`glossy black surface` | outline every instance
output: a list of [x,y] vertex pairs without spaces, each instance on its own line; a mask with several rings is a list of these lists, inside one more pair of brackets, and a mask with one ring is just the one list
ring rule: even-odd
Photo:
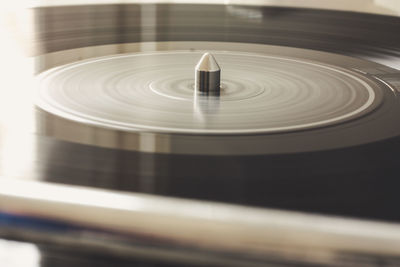
[[128,5],[115,5],[75,6],[37,8],[33,10],[36,28],[34,49],[35,53],[45,53],[80,47],[106,44],[157,41],[221,41],[255,43],[289,46],[332,52],[365,58],[376,57],[377,61],[393,56],[392,65],[399,64],[396,59],[399,55],[398,35],[396,34],[399,28],[399,18],[379,15],[311,9],[227,5],[180,5],[162,4]]
[[[50,140],[42,143],[39,152],[38,166],[45,168],[43,172],[36,172],[38,179],[61,183],[82,185],[128,191],[148,193],[189,198],[213,200],[233,203],[349,216],[388,220],[399,220],[399,215],[396,209],[398,198],[397,189],[400,184],[398,177],[398,158],[393,156],[400,148],[400,143],[398,138],[370,145],[332,151],[286,155],[260,156],[210,156],[170,155],[143,153],[99,148]],[[200,163],[208,166],[199,168]]]

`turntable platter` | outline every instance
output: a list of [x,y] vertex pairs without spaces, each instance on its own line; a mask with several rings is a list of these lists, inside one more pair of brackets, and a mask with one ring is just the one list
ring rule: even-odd
[[[86,60],[53,69],[39,76],[39,106],[46,110],[63,117],[89,124],[129,131],[148,131],[174,133],[209,134],[245,134],[287,132],[341,123],[366,114],[382,103],[382,94],[378,85],[367,80],[365,76],[337,67],[301,59],[280,57],[266,54],[256,54],[233,52],[212,52],[222,68],[221,94],[217,96],[208,96],[198,95],[194,90],[193,67],[201,56],[200,52],[165,52],[130,54],[111,56]],[[251,44],[247,47],[251,52]]]
[[[213,155],[259,155],[314,151],[358,145],[388,138],[400,132],[395,113],[386,111],[399,108],[395,89],[373,72],[378,69],[382,72],[389,73],[392,80],[400,80],[400,72],[372,62],[336,54],[296,48],[253,44],[242,44],[218,42],[154,42],[146,45],[159,47],[160,51],[138,52],[138,48],[147,44],[127,44],[125,48],[129,53],[90,58],[51,68],[37,76],[38,88],[37,105],[46,112],[40,112],[44,118],[39,129],[41,134],[53,136],[59,139],[98,146],[128,150],[174,154]],[[197,94],[194,89],[194,67],[204,51],[212,51],[222,68],[221,91],[220,96],[206,96]],[[80,55],[80,48],[67,53]],[[63,57],[64,52],[58,52],[53,58]],[[149,146],[143,146],[143,139],[153,144]],[[98,138],[87,138],[88,134],[97,134]],[[370,132],[361,136],[360,132]]]

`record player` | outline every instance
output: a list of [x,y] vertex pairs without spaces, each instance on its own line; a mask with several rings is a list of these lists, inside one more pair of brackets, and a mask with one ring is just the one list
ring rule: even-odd
[[[360,1],[285,1],[173,1],[39,2],[27,7],[5,9],[3,17],[3,49],[0,134],[0,245],[0,265],[29,266],[175,266],[400,266],[399,166],[400,138],[400,36],[400,5],[395,1]],[[12,253],[28,255],[25,263]]]

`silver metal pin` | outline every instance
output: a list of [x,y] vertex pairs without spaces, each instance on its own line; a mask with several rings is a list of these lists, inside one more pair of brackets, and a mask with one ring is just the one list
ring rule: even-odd
[[195,68],[195,88],[196,92],[204,94],[216,95],[220,95],[220,75],[221,71],[219,66],[214,57],[209,53],[205,53],[201,58]]

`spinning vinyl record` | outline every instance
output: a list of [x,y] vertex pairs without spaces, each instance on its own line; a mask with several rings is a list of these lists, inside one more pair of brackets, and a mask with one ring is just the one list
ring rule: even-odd
[[[30,165],[30,177],[40,180],[154,194],[358,217],[397,220],[400,214],[390,206],[397,198],[397,152],[399,148],[399,82],[397,33],[398,17],[336,11],[259,6],[166,4],[130,5],[111,5],[43,7],[32,10],[36,26],[35,43],[28,47],[35,56],[36,75],[32,89],[35,96],[33,114],[34,164]],[[205,53],[209,53],[219,68],[218,95],[200,93],[196,88],[196,65]],[[15,176],[23,177],[22,172],[13,172]]]
[[[400,103],[400,18],[389,7],[389,1],[367,1],[369,5],[346,4],[336,10],[324,9],[322,4],[298,1],[295,7],[264,1],[185,3],[131,1],[89,4],[85,1],[65,2],[60,0],[26,9],[6,18],[13,36],[29,58],[12,55],[16,48],[1,38],[2,70],[0,105],[0,177],[0,202],[0,237],[36,243],[36,250],[30,247],[31,255],[42,255],[40,267],[93,264],[97,266],[144,264],[155,266],[202,265],[232,266],[299,265],[354,266],[353,263],[398,265],[398,227],[388,224],[354,221],[350,218],[400,222],[400,213],[396,205],[399,201]],[[29,249],[29,245],[0,239],[0,246],[11,246]],[[342,219],[327,216],[348,217]]]
[[[38,106],[52,114],[77,122],[70,127],[71,139],[85,143],[87,139],[78,135],[82,128],[91,127],[95,135],[98,128],[110,135],[109,139],[120,139],[120,143],[114,145],[122,149],[141,150],[139,138],[141,134],[153,133],[151,139],[159,140],[153,151],[172,154],[243,155],[292,153],[352,146],[391,137],[399,130],[396,121],[396,112],[386,112],[397,108],[396,90],[378,77],[365,73],[364,69],[384,67],[372,63],[332,54],[307,50],[263,45],[244,45],[212,42],[214,43],[179,42],[179,47],[214,47],[237,48],[260,51],[256,53],[212,51],[221,67],[220,91],[217,96],[200,94],[195,90],[194,67],[202,52],[187,52],[180,50],[170,50],[166,52],[134,53],[90,59],[50,69],[38,76]],[[386,68],[393,78],[398,78],[397,70]],[[63,138],[66,133],[54,133],[56,137]],[[165,44],[170,48],[177,44],[170,42]],[[93,145],[108,146],[100,142]],[[368,131],[369,135],[359,134]]]

